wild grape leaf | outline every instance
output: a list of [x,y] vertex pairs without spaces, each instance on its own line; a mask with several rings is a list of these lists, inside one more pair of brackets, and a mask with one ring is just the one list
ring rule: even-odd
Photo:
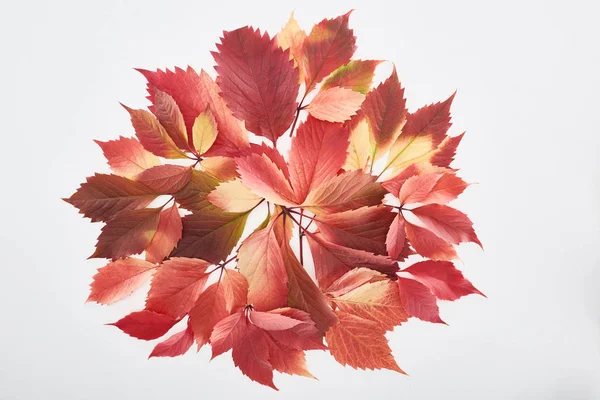
[[122,212],[116,218],[110,219],[103,228],[96,245],[96,251],[88,258],[99,258],[116,259],[143,252],[150,243],[157,230],[161,209],[146,209]]
[[226,309],[226,303],[224,289],[223,285],[216,282],[207,287],[199,296],[194,306],[189,313],[189,321],[199,350],[208,342],[215,326],[218,322],[229,316],[229,313]]
[[269,310],[286,305],[288,293],[288,278],[285,267],[280,246],[273,230],[273,223],[263,229],[255,232],[244,241],[238,252],[238,269],[246,278],[249,284],[248,303],[253,305],[257,310]]
[[429,230],[405,221],[405,228],[407,237],[416,252],[424,257],[436,260],[451,260],[457,258],[457,254],[452,245],[439,237]]
[[158,156],[171,159],[185,158],[185,154],[181,151],[169,136],[165,129],[154,115],[147,111],[139,109],[139,110],[132,109],[124,105],[121,105],[130,113],[131,122],[134,128],[138,139],[145,149]]
[[187,258],[174,257],[164,262],[155,274],[153,278],[146,302],[146,309],[152,311],[168,315],[174,318],[181,318],[193,308],[208,278],[206,270],[210,264],[204,260]]
[[216,264],[227,257],[238,242],[243,232],[249,213],[250,212],[234,213],[225,212],[211,205],[208,207],[194,212],[193,214],[184,216],[182,220],[183,224],[182,237],[171,256],[184,257],[201,258]]
[[153,350],[149,357],[149,358],[156,357],[174,357],[185,354],[190,348],[193,345],[194,339],[193,333],[189,324],[186,329],[173,335],[166,340],[158,344]]
[[316,218],[317,225],[324,238],[330,242],[343,246],[378,254],[386,254],[386,236],[395,214],[391,212],[388,207],[380,206],[364,207],[354,210],[337,213],[323,215]]
[[185,70],[176,67],[174,72],[168,70],[164,71],[158,70],[154,72],[146,70],[138,70],[148,79],[149,87],[150,101],[155,102],[154,93],[155,87],[173,97],[180,109],[183,116],[188,134],[192,132],[192,128],[197,116],[206,109],[207,105],[216,119],[219,134],[212,147],[206,155],[215,156],[233,156],[237,154],[248,146],[248,140],[247,133],[243,127],[243,123],[234,117],[219,94],[219,88],[210,76],[204,70],[199,74],[189,67]]
[[69,198],[64,200],[79,209],[81,214],[95,222],[108,220],[121,212],[134,210],[142,208],[151,203],[158,195],[153,190],[142,184],[117,175],[95,174],[94,176],[86,178],[86,182],[81,184],[80,188]]
[[289,283],[289,291],[287,300],[287,304],[292,307],[308,312],[316,325],[320,332],[325,332],[337,319],[327,299],[298,260],[287,242],[282,245],[282,252]]
[[274,370],[283,373],[302,376],[310,378],[315,378],[307,369],[304,351],[289,349],[279,344],[269,336],[265,336],[269,349],[269,362]]
[[297,134],[292,140],[290,155],[290,179],[298,202],[302,202],[310,192],[323,183],[335,177],[337,173],[342,166],[346,157],[346,149],[348,145],[348,131],[340,124],[324,122],[310,117],[299,126]]
[[189,151],[193,149],[190,147],[184,119],[179,107],[173,97],[162,91],[154,88],[153,94],[154,98],[154,103],[153,112],[156,117],[169,136],[178,148],[184,151]]
[[337,311],[338,321],[326,334],[326,339],[330,352],[340,364],[362,369],[387,369],[405,374],[398,366],[392,355],[385,336],[385,330],[379,326],[376,322],[342,311]]
[[[217,156],[206,158],[201,161],[200,164],[204,170],[218,179],[222,181],[227,181],[235,178],[239,176],[237,172],[237,167],[234,159],[229,157]],[[214,146],[210,149],[214,148]]]
[[161,212],[156,232],[146,250],[145,257],[147,261],[154,263],[160,263],[170,254],[181,238],[183,226],[180,214],[175,203],[171,207]]
[[143,340],[151,340],[159,338],[168,332],[178,321],[178,320],[166,315],[147,310],[143,310],[141,311],[133,312],[116,322],[109,324],[115,326],[128,335]]
[[361,171],[347,171],[324,182],[311,192],[303,203],[303,207],[308,209],[316,215],[339,212],[355,209],[365,206],[370,206],[380,204],[386,192],[376,180],[376,177],[362,173]]
[[362,110],[366,118],[371,129],[371,135],[373,152],[371,156],[371,160],[377,159],[387,151],[396,138],[400,135],[400,131],[406,119],[406,101],[404,98],[404,90],[401,86],[397,74],[395,67],[391,76],[385,81],[368,93],[362,105]]
[[428,260],[426,261],[418,262],[403,270],[403,272],[408,272],[417,280],[424,285],[440,300],[448,300],[453,301],[470,294],[479,294],[485,297],[485,295],[473,286],[451,262],[445,261],[432,261]]
[[320,287],[324,289],[328,288],[333,282],[354,268],[370,268],[386,274],[392,274],[398,270],[397,264],[387,257],[366,252],[342,246],[325,241],[319,234],[309,234],[307,237],[314,263],[316,276]]
[[253,209],[262,199],[261,197],[256,195],[242,183],[241,179],[234,179],[229,181],[221,183],[218,187],[208,194],[207,198],[212,204],[225,211],[230,212],[244,212]]
[[352,119],[347,125],[350,130],[350,143],[348,147],[348,154],[343,169],[348,171],[355,170],[364,170],[371,159],[372,151],[371,147],[369,126],[366,119],[363,117],[360,111],[359,112],[356,124],[354,124]]
[[350,119],[360,108],[365,96],[360,93],[347,88],[337,87],[333,87],[328,89],[320,91],[313,99],[307,108],[310,115],[320,120],[331,122],[343,122]]
[[404,308],[409,314],[424,321],[435,323],[440,323],[445,324],[445,322],[440,318],[436,298],[426,286],[416,280],[399,277],[397,281],[401,300]]
[[220,181],[213,176],[203,171],[193,169],[190,181],[180,190],[173,194],[174,198],[181,207],[193,212],[198,212],[208,208],[214,208],[206,197],[212,191],[219,185]]
[[356,268],[351,270],[332,283],[326,290],[327,294],[335,298],[340,297],[353,290],[367,283],[376,282],[387,279],[386,275],[374,270],[367,268]]
[[152,276],[155,271],[156,266],[149,262],[143,260],[132,258],[127,258],[114,261],[99,269],[97,273],[93,276],[93,281],[90,285],[91,290],[87,302],[95,302],[99,304],[111,304],[120,300],[130,295]]
[[192,176],[192,168],[175,165],[161,165],[146,170],[137,176],[136,180],[140,182],[157,193],[166,194],[172,194],[177,192],[187,185]]
[[192,130],[192,146],[195,152],[201,155],[207,152],[211,148],[215,141],[218,133],[216,121],[210,109],[206,109],[196,117]]
[[293,11],[288,21],[276,37],[278,45],[284,50],[289,49],[291,59],[294,60],[294,65],[298,67],[299,77],[299,82],[303,82],[303,68],[301,67],[302,59],[302,53],[304,41],[306,37],[306,32],[302,29],[300,27],[294,16]]
[[321,86],[321,90],[325,90],[334,87],[338,87],[347,88],[365,95],[369,90],[374,76],[375,68],[382,62],[378,60],[353,60],[345,65],[338,68],[325,80]]
[[401,255],[406,245],[405,221],[401,214],[397,214],[391,223],[388,230],[385,243],[386,245],[387,253],[392,259],[396,260],[400,260],[402,259]]
[[[303,311],[295,308],[287,307],[272,310],[265,314],[274,314],[289,317],[292,321],[296,321],[290,328],[284,329],[269,329],[269,336],[277,343],[286,348],[296,350],[324,350],[327,348],[323,343],[323,332],[319,329],[309,313]],[[255,322],[255,310],[249,315],[255,325],[261,326]],[[334,315],[334,319],[332,323],[338,320]]]
[[[415,112],[407,115],[405,124],[400,135],[391,147],[385,167],[398,171],[407,166],[414,163],[431,161],[437,151],[442,151],[446,153],[441,159],[446,160],[453,157],[453,148],[454,152],[460,139],[451,140],[446,134],[450,126],[450,107],[454,98],[454,94],[445,101],[429,105],[421,108]],[[449,150],[438,150],[438,147],[443,148],[450,146]],[[445,167],[449,165],[438,165]]]
[[436,204],[430,204],[411,209],[411,212],[419,218],[423,223],[424,227],[442,239],[452,244],[458,244],[462,242],[472,242],[477,244],[482,247],[481,243],[478,238],[467,215],[453,208],[444,205]]
[[382,328],[387,331],[407,321],[409,316],[402,305],[397,284],[388,279],[364,284],[350,291],[339,297],[332,299],[340,310],[356,316],[376,322]]
[[356,47],[355,43],[356,39],[353,34],[353,30],[348,28],[348,22],[351,11],[334,19],[325,19],[314,26],[304,42],[303,51],[303,60],[304,74],[307,92],[311,91],[317,83],[341,66],[347,64],[354,53]]
[[218,52],[212,53],[217,64],[215,68],[219,75],[217,83],[222,91],[222,96],[235,116],[244,121],[247,129],[257,135],[267,137],[274,143],[291,125],[297,105],[296,100],[299,88],[298,81],[298,72],[289,57],[289,51],[284,51],[266,33],[262,35],[250,27],[244,27],[231,32],[224,32],[221,41],[217,46]]
[[242,182],[246,186],[255,194],[273,203],[285,206],[292,206],[296,205],[296,196],[284,174],[280,168],[265,154],[260,155],[256,154],[250,154],[250,155],[238,158],[236,161]]
[[101,148],[105,157],[107,158],[109,166],[114,173],[128,178],[132,178],[147,169],[161,164],[159,158],[145,149],[136,139],[132,138],[119,137],[119,139],[105,142],[94,140]]
[[245,277],[239,272],[234,270],[226,269],[224,272],[221,284],[223,288],[225,303],[225,308],[228,313],[237,312],[247,304],[248,292],[248,283]]

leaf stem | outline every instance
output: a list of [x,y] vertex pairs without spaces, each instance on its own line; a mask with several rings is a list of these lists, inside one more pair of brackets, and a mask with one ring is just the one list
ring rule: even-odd
[[299,103],[297,107],[296,114],[291,128],[289,137],[292,137],[298,120],[299,119],[300,111],[304,109],[303,104],[304,100],[305,100],[308,93],[308,91],[306,91]]
[[298,234],[299,236],[299,244],[300,262],[303,266],[304,265],[303,258],[303,237],[304,235],[301,228],[302,224],[302,220],[304,215],[304,211],[305,210],[301,209],[299,220]]

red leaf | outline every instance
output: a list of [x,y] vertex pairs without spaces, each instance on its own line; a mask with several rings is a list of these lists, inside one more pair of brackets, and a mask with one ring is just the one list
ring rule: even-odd
[[120,300],[130,295],[146,281],[148,280],[155,270],[155,265],[143,260],[132,258],[128,258],[109,263],[104,267],[100,268],[93,278],[93,281],[90,286],[91,290],[87,302],[93,301],[102,304],[111,304]]
[[420,203],[426,200],[433,189],[442,176],[441,174],[426,174],[424,175],[416,175],[411,177],[406,180],[400,189],[398,196],[401,205],[415,203]]
[[222,211],[214,206],[211,205],[201,210],[195,211],[193,214],[184,216],[182,220],[183,224],[182,237],[171,256],[197,258],[201,258],[213,263],[217,263],[225,259],[231,252],[239,240],[243,232],[249,213],[249,211],[241,213],[231,213]]
[[181,207],[193,212],[201,211],[207,208],[214,208],[206,197],[212,191],[219,185],[220,181],[213,176],[205,172],[193,169],[191,178],[187,185],[177,192],[173,194],[174,198]]
[[[237,168],[236,164],[234,159],[227,157],[215,156],[213,157],[205,158],[200,163],[204,170],[218,179],[223,181],[227,181],[238,177]],[[214,143],[211,149],[211,151],[214,147]],[[217,135],[217,140],[219,137]]]
[[431,164],[441,167],[449,167],[453,160],[456,153],[457,148],[461,141],[465,133],[463,133],[454,137],[446,137],[443,142],[439,145],[438,150],[430,159]]
[[198,346],[198,350],[209,341],[214,328],[217,323],[230,315],[226,309],[226,300],[224,296],[224,287],[218,283],[214,283],[205,289],[198,298],[194,306],[189,313],[189,322]]
[[303,322],[280,314],[267,312],[251,311],[249,317],[251,322],[255,325],[262,329],[272,331],[277,331],[288,330],[302,323]]
[[96,250],[90,258],[101,258],[116,259],[143,252],[150,243],[158,227],[160,213],[160,209],[144,209],[119,213],[118,218],[110,219],[103,228],[96,245]]
[[249,284],[248,303],[253,305],[256,310],[269,310],[286,305],[288,293],[288,280],[280,246],[277,241],[272,224],[266,228],[255,232],[244,241],[238,253],[238,269],[246,278]]
[[255,381],[272,388],[278,390],[273,381],[273,367],[269,361],[269,347],[265,335],[260,329],[253,325],[247,322],[243,325],[239,325],[244,328],[241,335],[237,337],[237,340],[232,349],[232,357],[235,365],[241,370],[243,374]]
[[91,218],[92,222],[105,221],[109,220],[117,214],[121,212],[134,210],[142,208],[151,203],[158,195],[143,184],[115,175],[96,174],[87,178],[85,183],[81,184],[80,188],[69,198],[64,200],[79,209],[81,214],[86,217]]
[[231,32],[224,32],[221,41],[217,46],[218,52],[212,52],[217,65],[215,68],[219,75],[218,84],[222,91],[222,95],[235,116],[244,121],[248,130],[260,136],[268,137],[274,144],[291,124],[296,110],[296,98],[298,94],[298,72],[289,57],[289,52],[279,48],[275,40],[270,39],[266,33],[261,36],[260,32],[248,27],[244,27]]
[[307,236],[314,262],[317,280],[321,288],[327,288],[336,280],[354,268],[370,268],[384,273],[391,274],[398,270],[397,264],[387,257],[370,253],[363,251],[337,245],[326,241],[317,234],[309,234]]
[[181,318],[191,310],[200,295],[208,278],[206,270],[210,264],[205,261],[197,259],[177,258],[171,258],[163,263],[155,274],[148,295],[146,302],[146,309],[171,316],[174,318]]
[[400,130],[406,118],[406,101],[404,98],[404,90],[401,86],[395,68],[394,69],[391,76],[385,81],[368,93],[362,106],[362,110],[369,124],[374,139],[375,149],[372,158],[376,156],[375,151],[383,155],[400,133]]
[[131,122],[135,130],[138,139],[145,149],[160,157],[172,159],[181,158],[185,158],[183,152],[179,150],[166,131],[155,116],[144,110],[135,110],[123,105],[122,106],[130,113]]
[[429,230],[445,241],[454,244],[458,244],[462,242],[473,242],[482,247],[482,246],[472,226],[472,222],[465,214],[448,206],[436,204],[430,204],[410,210],[424,223],[425,228]]
[[456,269],[452,262],[444,261],[428,261],[417,262],[402,271],[407,272],[414,276],[416,280],[428,287],[435,296],[441,300],[448,300],[453,301],[470,294],[479,294],[485,297],[485,295],[478,290],[466,279],[465,279],[460,271]]
[[311,192],[303,203],[303,207],[308,209],[318,215],[339,212],[380,204],[386,192],[376,180],[376,177],[362,173],[362,171],[348,171],[336,176],[329,180],[324,182]]
[[160,164],[160,160],[153,154],[144,149],[140,142],[133,138],[118,137],[120,139],[104,142],[94,140],[101,148],[106,158],[111,169],[114,173],[128,178],[132,178],[147,169]]
[[325,81],[321,86],[321,91],[333,87],[341,87],[346,88],[365,94],[369,91],[374,75],[375,69],[381,62],[377,60],[352,60],[347,64],[336,69]]
[[398,287],[395,282],[386,279],[373,282],[366,283],[356,288],[333,300],[340,310],[356,316],[376,322],[379,326],[385,330],[391,330],[396,326],[408,320],[409,316],[403,306],[399,294]]
[[388,207],[380,206],[375,207],[364,207],[354,210],[332,214],[327,214],[316,219],[317,224],[324,238],[333,243],[343,246],[378,254],[386,254],[386,236],[395,214],[391,212]]
[[439,316],[439,310],[436,302],[436,298],[426,286],[415,280],[399,277],[397,282],[399,289],[400,296],[404,309],[411,315],[424,321],[446,324]]
[[331,308],[327,299],[317,286],[306,270],[300,263],[290,247],[289,242],[291,234],[282,241],[282,252],[286,270],[289,281],[288,306],[303,310],[307,312],[318,328],[320,332],[325,332],[337,320],[335,314]]
[[359,317],[339,310],[337,314],[339,322],[330,329],[325,336],[331,353],[340,364],[362,369],[387,369],[398,372],[405,373],[398,366],[392,355],[385,336],[385,330],[379,326],[376,322]]
[[157,193],[166,194],[172,194],[180,190],[187,185],[191,178],[192,174],[192,168],[174,165],[160,165],[147,170],[143,172],[137,177],[137,181],[142,183]]
[[317,83],[341,66],[347,64],[354,53],[356,46],[355,44],[356,40],[352,30],[348,28],[348,22],[351,11],[334,19],[325,19],[314,26],[304,42],[303,56],[304,66],[304,73],[306,85],[306,91],[310,92]]
[[221,320],[215,325],[211,335],[210,340],[212,351],[212,359],[229,350],[233,347],[236,338],[244,334],[245,326],[247,322],[243,312],[239,312],[231,315]]
[[305,355],[303,351],[296,350],[292,350],[280,345],[270,337],[266,337],[269,348],[269,362],[275,370],[286,374],[303,376],[311,378],[315,377],[307,370],[306,366]]
[[455,259],[457,255],[452,245],[437,236],[437,235],[426,229],[405,221],[406,235],[417,253],[425,257],[437,260],[450,260]]
[[[295,320],[299,320],[301,322],[290,329],[280,330],[269,330],[269,335],[280,345],[289,349],[298,350],[323,350],[327,348],[323,343],[323,334],[316,326],[309,314],[298,309],[286,307],[270,311],[269,314],[280,314]],[[334,323],[337,319],[334,313]]]
[[181,238],[182,236],[182,223],[177,206],[175,204],[171,207],[161,212],[157,229],[155,234],[146,250],[146,260],[153,263],[160,263],[168,256]]
[[175,334],[166,340],[158,344],[153,350],[149,357],[176,357],[185,354],[193,344],[194,340],[194,336],[189,323],[185,330]]
[[273,203],[290,207],[296,205],[295,196],[289,182],[280,168],[265,154],[260,155],[256,154],[251,154],[245,157],[241,157],[236,160],[240,176],[244,185],[251,189],[253,193]]
[[118,321],[107,325],[115,326],[127,334],[133,337],[144,340],[151,340],[159,338],[168,332],[170,328],[174,326],[179,321],[164,314],[157,313],[147,310],[140,311],[131,313]]
[[245,277],[237,271],[229,269],[224,270],[223,278],[221,282],[223,289],[226,306],[226,310],[228,313],[237,312],[247,304],[248,290],[248,283]]
[[387,233],[386,242],[387,252],[390,257],[395,260],[399,260],[404,249],[406,245],[405,220],[400,214],[397,214],[391,224]]
[[365,98],[363,94],[354,91],[350,89],[339,87],[333,87],[333,88],[322,90],[315,96],[307,108],[308,113],[317,119],[332,122],[343,122],[350,119],[360,108]]
[[310,117],[299,126],[296,136],[292,140],[290,155],[290,178],[298,202],[302,202],[310,192],[324,182],[336,176],[345,161],[349,134],[348,130],[340,124],[324,122]]
[[331,284],[327,289],[327,293],[331,296],[336,297],[340,297],[349,292],[367,283],[380,281],[386,279],[386,276],[377,271],[366,268],[354,268]]
[[139,71],[145,76],[149,83],[149,99],[154,102],[154,87],[171,95],[179,107],[185,122],[187,133],[191,133],[194,122],[197,116],[206,109],[207,105],[212,112],[217,122],[219,134],[214,144],[206,155],[215,156],[215,155],[230,156],[235,155],[241,150],[248,146],[248,138],[242,122],[233,117],[231,113],[220,96],[218,87],[209,75],[203,71],[198,75],[190,66],[185,70],[176,67],[174,72],[158,70],[154,72],[140,69]]
[[191,151],[191,146],[189,145],[184,118],[178,106],[173,98],[168,94],[157,89],[155,89],[153,94],[154,96],[154,108],[153,112],[172,140],[179,149],[186,151]]

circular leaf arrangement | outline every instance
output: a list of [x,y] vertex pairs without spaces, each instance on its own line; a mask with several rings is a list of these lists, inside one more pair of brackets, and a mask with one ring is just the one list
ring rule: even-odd
[[[231,350],[234,364],[251,379],[274,389],[273,371],[312,377],[305,364],[305,350],[328,351],[340,364],[362,369],[389,369],[403,373],[391,353],[385,334],[412,317],[442,324],[436,300],[451,300],[479,292],[453,264],[459,242],[480,243],[467,215],[447,205],[469,186],[450,165],[463,135],[448,136],[452,98],[409,112],[396,71],[381,83],[371,88],[378,61],[353,59],[356,38],[348,25],[350,13],[317,23],[307,35],[292,17],[275,38],[247,26],[224,34],[213,53],[217,77],[191,69],[139,70],[148,82],[149,111],[126,107],[137,137],[98,142],[113,173],[91,175],[67,201],[92,221],[104,224],[92,257],[110,260],[94,276],[88,301],[108,305],[124,298],[151,279],[145,307],[112,324],[129,335],[144,341],[162,337],[181,321],[179,331],[156,345],[150,357],[182,356],[196,343],[198,349],[210,344],[213,358]],[[288,154],[280,154],[281,142],[292,139]]]

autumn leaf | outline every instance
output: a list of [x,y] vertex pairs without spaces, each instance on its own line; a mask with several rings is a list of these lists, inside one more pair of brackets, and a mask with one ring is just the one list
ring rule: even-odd
[[302,59],[302,53],[304,41],[306,37],[306,33],[299,25],[294,16],[293,11],[288,21],[276,37],[278,45],[284,50],[289,49],[290,54],[290,58],[294,60],[294,65],[298,67],[299,77],[299,82],[303,82],[303,68],[301,67]]
[[223,286],[218,281],[207,287],[198,297],[195,304],[189,313],[189,322],[199,350],[209,341],[215,325],[225,318],[230,316],[226,309],[226,300]]
[[[220,156],[215,156],[203,159],[200,163],[204,171],[205,171],[222,181],[227,181],[238,177],[237,169],[235,161],[233,158]],[[212,150],[214,147],[214,143],[213,145]],[[219,137],[217,135],[217,140]]]
[[382,62],[377,60],[352,60],[345,65],[338,68],[325,80],[321,86],[321,90],[324,90],[335,87],[347,88],[366,95],[372,83],[376,67]]
[[131,121],[136,133],[138,139],[145,149],[158,156],[171,159],[185,158],[185,154],[181,151],[173,141],[155,116],[149,112],[141,109],[135,110],[123,105],[130,115]]
[[348,128],[350,129],[350,143],[348,149],[348,154],[343,169],[348,171],[355,170],[363,170],[367,167],[372,155],[369,126],[366,119],[365,119],[360,111],[356,118],[357,122],[351,120],[349,125],[347,121]]
[[242,183],[241,179],[234,179],[227,182],[222,183],[210,193],[208,194],[207,199],[214,205],[225,211],[232,212],[244,212],[253,209],[262,199],[261,197],[256,195]]
[[478,238],[467,215],[455,209],[445,205],[435,204],[429,204],[412,209],[411,212],[423,223],[425,228],[432,232],[445,241],[454,244],[458,244],[462,242],[473,242],[482,247],[481,243]]
[[348,63],[356,48],[355,44],[356,40],[352,30],[348,28],[348,22],[351,11],[334,19],[325,19],[313,27],[309,34],[304,41],[303,52],[303,63],[305,80],[307,93],[311,91],[315,85],[328,75],[340,67]]
[[348,171],[334,177],[324,182],[312,191],[304,201],[303,206],[318,215],[346,211],[356,209],[365,206],[370,206],[379,204],[386,192],[376,181],[376,177],[357,171]]
[[434,261],[428,260],[416,263],[405,269],[401,272],[408,272],[417,280],[427,287],[439,300],[448,300],[453,301],[470,294],[479,294],[485,297],[486,296],[474,287],[451,262],[445,261]]
[[416,280],[399,277],[397,281],[402,304],[405,310],[411,315],[424,321],[446,324],[439,316],[439,309],[437,305],[436,298],[426,286]]
[[142,210],[127,211],[119,214],[119,217],[109,220],[103,228],[96,245],[96,250],[89,258],[105,258],[114,260],[143,252],[150,243],[156,232],[159,223],[160,209],[140,209]]
[[142,184],[120,176],[101,174],[95,174],[94,176],[88,177],[78,190],[69,198],[64,200],[79,209],[81,214],[95,222],[108,220],[122,212],[136,210],[144,207],[152,202],[159,195],[154,191]]
[[384,335],[386,331],[375,322],[343,311],[337,311],[338,321],[327,333],[326,338],[331,354],[341,365],[348,365],[354,368],[365,369],[387,369],[405,374],[398,366],[391,353],[391,350]]
[[391,258],[395,260],[399,260],[403,250],[405,248],[406,242],[405,219],[399,214],[397,214],[391,223],[388,231],[386,235],[386,245],[387,253]]
[[242,183],[252,191],[256,195],[276,204],[287,206],[294,206],[296,203],[296,195],[284,173],[266,154],[251,154],[247,156],[238,158],[236,161],[241,179]]
[[143,311],[134,312],[114,323],[108,324],[115,326],[130,336],[143,340],[151,340],[159,338],[168,332],[178,321],[178,320],[167,315],[161,314],[147,310],[141,310]]
[[298,129],[296,136],[292,140],[290,155],[290,179],[298,202],[302,202],[312,190],[316,189],[319,185],[334,178],[346,159],[346,149],[348,145],[348,131],[340,124],[328,123],[309,117]]
[[217,64],[215,68],[219,75],[218,84],[222,91],[222,95],[235,116],[244,121],[248,130],[260,136],[268,137],[273,143],[291,126],[296,108],[296,98],[299,90],[298,79],[298,72],[289,58],[289,53],[282,50],[268,34],[263,34],[248,27],[244,27],[231,32],[224,32],[221,41],[217,46],[218,51],[212,53]]
[[216,121],[210,109],[207,109],[198,115],[195,120],[192,130],[192,145],[196,153],[201,155],[207,152],[215,142],[218,133]]
[[149,358],[156,357],[174,357],[185,354],[193,344],[194,338],[190,325],[188,324],[187,329],[175,334],[166,340],[156,345],[149,357]]
[[156,266],[149,262],[133,258],[127,258],[114,261],[99,269],[97,273],[93,276],[93,281],[90,286],[91,290],[87,302],[94,302],[107,305],[118,301],[130,295],[152,276],[155,271]]
[[173,196],[179,205],[183,208],[193,212],[198,212],[208,208],[213,207],[209,200],[207,199],[207,195],[215,189],[219,185],[220,181],[212,175],[205,172],[194,169],[188,183],[181,189],[173,194]]
[[158,120],[176,146],[183,151],[187,151],[191,150],[189,143],[183,116],[175,100],[170,95],[155,88],[153,93],[154,97],[154,104],[153,111]]
[[186,314],[191,310],[203,289],[208,277],[206,270],[210,263],[199,259],[195,259],[174,257],[164,262],[157,271],[153,278],[146,303],[146,309],[152,311],[168,315],[174,318],[180,318]]
[[140,173],[149,168],[159,165],[160,161],[158,157],[148,151],[135,139],[131,138],[119,137],[119,139],[105,142],[95,141],[101,148],[106,158],[111,169],[115,174],[123,176],[127,178],[133,178]]
[[329,89],[323,90],[318,93],[307,108],[309,114],[318,119],[330,122],[343,122],[351,118],[357,112],[366,96],[350,89],[339,87],[334,87]]
[[160,263],[169,255],[182,237],[182,221],[176,203],[174,205],[160,213],[159,221],[156,232],[146,250],[146,260],[153,263]]
[[175,165],[161,165],[146,170],[137,176],[136,180],[142,183],[157,193],[166,194],[172,194],[178,192],[186,186],[191,179],[192,175],[192,168]]

